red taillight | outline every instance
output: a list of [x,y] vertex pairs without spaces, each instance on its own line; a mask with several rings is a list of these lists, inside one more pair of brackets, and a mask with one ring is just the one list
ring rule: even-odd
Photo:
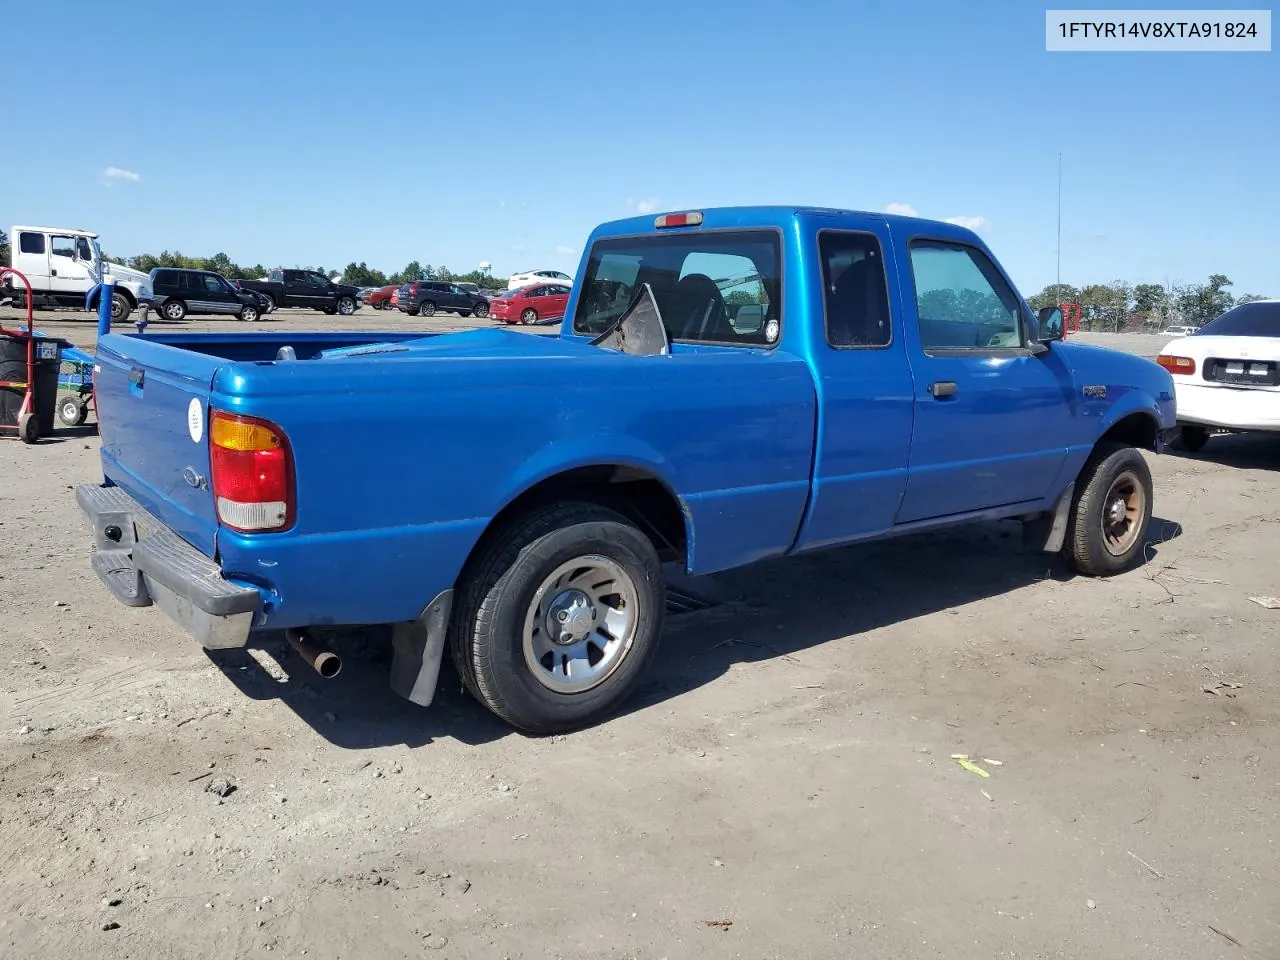
[[226,526],[242,532],[275,531],[286,529],[293,523],[295,512],[295,487],[292,454],[286,437],[279,427],[266,420],[212,410],[209,431],[212,487],[219,521]]
[[659,215],[655,220],[655,228],[691,226],[701,225],[703,221],[703,215],[700,211]]
[[1156,358],[1158,364],[1173,374],[1186,375],[1194,374],[1196,370],[1196,364],[1194,359],[1180,356],[1166,355],[1160,355]]

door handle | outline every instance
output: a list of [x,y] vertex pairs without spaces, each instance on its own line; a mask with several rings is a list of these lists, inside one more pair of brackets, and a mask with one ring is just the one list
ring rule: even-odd
[[954,396],[957,389],[956,383],[952,381],[939,381],[930,384],[927,389],[930,394],[936,399],[946,397]]
[[57,276],[57,270],[55,269],[51,269],[51,276]]

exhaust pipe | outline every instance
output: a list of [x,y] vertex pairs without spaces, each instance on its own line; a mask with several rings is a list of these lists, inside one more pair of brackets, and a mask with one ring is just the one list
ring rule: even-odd
[[285,630],[286,638],[297,654],[321,676],[327,679],[335,677],[341,670],[341,660],[337,654],[329,650],[319,647],[305,631],[293,627]]

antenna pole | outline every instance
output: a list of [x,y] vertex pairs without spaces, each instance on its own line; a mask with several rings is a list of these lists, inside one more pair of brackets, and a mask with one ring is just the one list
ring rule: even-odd
[[1062,176],[1062,154],[1058,153],[1058,187],[1057,210],[1057,268],[1056,291],[1059,297],[1061,296],[1061,213],[1062,209],[1061,204]]

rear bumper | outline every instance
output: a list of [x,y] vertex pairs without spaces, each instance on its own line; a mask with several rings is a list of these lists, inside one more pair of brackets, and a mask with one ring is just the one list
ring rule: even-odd
[[1280,391],[1259,389],[1203,386],[1192,384],[1176,384],[1177,422],[1245,431],[1280,431]]
[[91,566],[118,601],[134,607],[156,605],[209,650],[245,647],[262,602],[259,590],[226,581],[218,565],[157,521],[121,488],[88,484],[76,486],[76,500],[91,522],[95,544]]

